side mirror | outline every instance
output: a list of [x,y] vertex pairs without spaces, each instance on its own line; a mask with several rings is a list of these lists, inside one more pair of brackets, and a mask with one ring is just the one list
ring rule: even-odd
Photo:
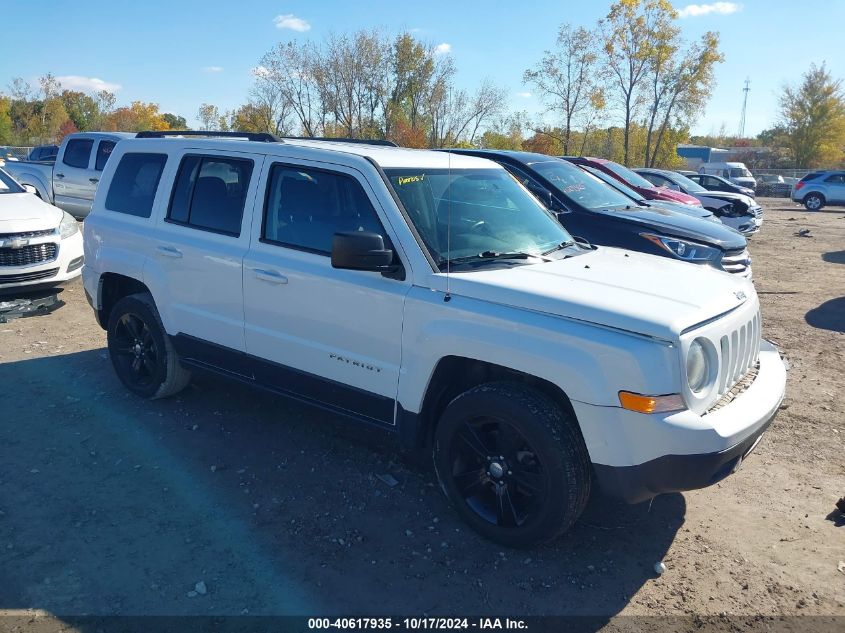
[[334,233],[331,255],[332,268],[379,272],[387,272],[392,268],[393,258],[393,250],[385,248],[383,236],[371,232],[352,231]]
[[681,189],[679,185],[673,183],[669,183],[671,184],[666,185],[668,189],[679,192],[681,191]]
[[27,184],[23,184],[22,186],[27,193],[33,194],[37,194],[37,191],[35,187],[31,185]]

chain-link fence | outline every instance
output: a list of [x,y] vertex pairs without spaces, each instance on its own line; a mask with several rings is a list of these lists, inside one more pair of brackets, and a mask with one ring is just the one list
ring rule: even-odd
[[0,146],[0,160],[26,160],[26,159],[33,147],[22,147]]

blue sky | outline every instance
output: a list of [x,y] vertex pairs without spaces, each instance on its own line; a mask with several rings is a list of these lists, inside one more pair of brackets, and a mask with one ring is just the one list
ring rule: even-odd
[[[446,45],[458,68],[458,84],[471,89],[485,76],[510,90],[512,109],[538,114],[544,107],[521,81],[523,71],[534,64],[554,42],[558,26],[563,22],[590,27],[607,12],[611,0],[427,1],[242,0],[238,3],[209,0],[145,0],[141,3],[117,0],[4,0],[0,9],[4,26],[0,35],[0,92],[18,75],[33,83],[46,71],[63,78],[67,87],[81,89],[103,86],[115,89],[119,105],[138,100],[158,102],[163,110],[180,114],[194,124],[200,103],[210,102],[225,110],[245,102],[252,80],[250,72],[263,54],[279,41],[308,38],[319,41],[330,32],[380,27],[392,33],[407,28],[429,43]],[[720,31],[726,62],[717,68],[717,89],[693,131],[703,133],[716,132],[724,122],[729,133],[737,132],[745,77],[752,78],[745,132],[752,135],[774,124],[777,114],[777,90],[786,82],[795,82],[811,63],[826,61],[834,76],[845,77],[845,47],[842,40],[845,11],[844,0],[751,0],[724,2],[674,2],[675,7],[689,15],[681,20],[684,36],[692,40],[707,30]]]

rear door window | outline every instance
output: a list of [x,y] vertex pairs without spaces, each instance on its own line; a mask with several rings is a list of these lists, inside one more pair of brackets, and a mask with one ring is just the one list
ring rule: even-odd
[[102,171],[111,154],[111,153],[117,142],[104,140],[99,143],[96,154],[95,169],[98,171]]
[[165,154],[141,153],[128,153],[123,155],[116,169],[110,185],[105,204],[106,209],[120,213],[146,218],[150,217],[156,192],[167,157]]
[[252,160],[213,156],[188,155],[183,158],[172,194],[167,219],[172,222],[200,229],[232,236],[240,236],[245,201],[254,164]]
[[66,146],[62,162],[68,166],[76,168],[87,169],[94,141],[91,139],[70,139]]

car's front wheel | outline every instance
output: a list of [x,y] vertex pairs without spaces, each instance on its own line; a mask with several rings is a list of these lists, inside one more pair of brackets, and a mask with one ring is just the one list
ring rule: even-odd
[[110,357],[115,370],[122,383],[132,392],[144,398],[153,399],[167,397],[184,389],[190,381],[191,373],[180,364],[178,356],[163,327],[152,297],[146,292],[127,296],[119,300],[110,312],[107,329],[107,340]]
[[539,391],[518,383],[497,382],[480,385],[456,397],[447,407],[436,429],[433,458],[441,488],[464,520],[483,536],[510,547],[528,547],[551,540],[569,528],[581,514],[590,494],[591,468],[586,446],[575,421],[564,409]]
[[821,195],[813,193],[808,195],[804,198],[804,205],[807,210],[814,211],[818,211],[823,207],[825,202],[823,197]]

